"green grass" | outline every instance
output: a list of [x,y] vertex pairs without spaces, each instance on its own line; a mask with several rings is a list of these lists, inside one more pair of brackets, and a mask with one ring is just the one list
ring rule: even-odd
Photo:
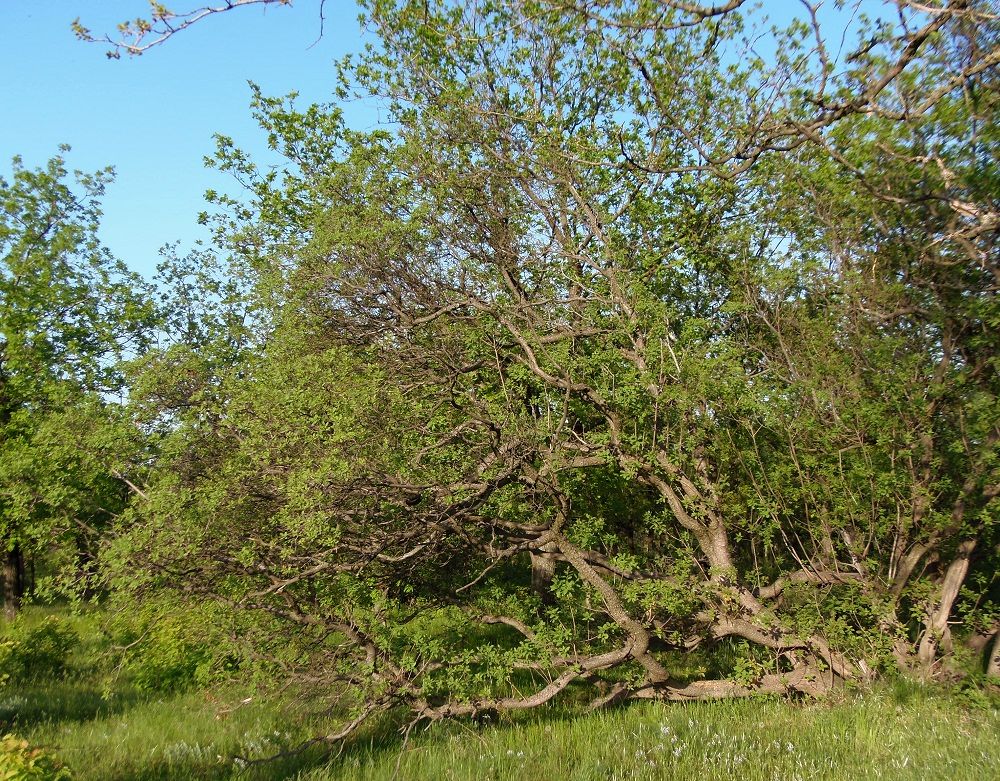
[[115,781],[130,779],[174,779],[285,778],[294,776],[298,770],[315,765],[325,759],[315,751],[263,766],[252,775],[242,773],[232,758],[240,756],[257,758],[270,756],[299,743],[320,727],[307,718],[289,725],[287,711],[270,706],[249,704],[224,715],[235,703],[225,703],[200,692],[137,702],[128,709],[80,721],[50,721],[38,724],[21,734],[34,744],[49,747],[74,770],[76,778]]
[[89,718],[42,721],[20,732],[34,744],[52,747],[81,779],[176,779],[297,778],[318,781],[391,778],[399,761],[398,779],[420,779],[678,779],[735,777],[742,779],[982,779],[995,777],[1000,763],[1000,713],[994,708],[965,709],[951,698],[928,693],[910,694],[904,703],[887,689],[831,703],[793,704],[776,700],[677,705],[645,704],[575,718],[553,709],[510,724],[480,728],[458,723],[439,725],[413,735],[404,748],[397,732],[389,729],[356,740],[331,760],[315,750],[279,762],[243,769],[231,759],[235,755],[264,758],[294,745],[323,726],[313,716],[289,721],[288,706],[250,703],[220,719],[224,703],[200,692],[151,700]]
[[647,703],[584,716],[556,706],[485,727],[454,722],[416,730],[404,746],[396,725],[385,721],[331,755],[314,748],[275,762],[243,767],[233,757],[263,758],[292,748],[330,726],[320,714],[319,700],[305,692],[242,702],[246,693],[235,688],[161,696],[133,691],[124,680],[101,678],[88,663],[87,643],[97,643],[93,633],[76,658],[78,672],[64,680],[0,687],[0,731],[13,730],[36,746],[48,746],[73,769],[76,779],[299,779],[313,781],[359,781],[363,779],[470,779],[574,780],[735,778],[742,779],[995,779],[1000,765],[1000,714],[996,699],[977,689],[963,693],[902,681],[863,693],[844,693],[828,701],[800,703],[766,700],[675,705]]
[[[996,712],[973,717],[948,706],[925,701],[917,707],[899,708],[883,696],[872,696],[832,706],[823,704],[798,707],[780,702],[694,704],[683,706],[647,705],[601,714],[476,733],[450,728],[420,738],[401,756],[399,777],[409,779],[679,779],[722,778],[757,779],[849,779],[872,778],[905,779],[982,779],[995,777],[1000,751],[1000,719]],[[355,755],[336,766],[303,776],[310,779],[385,779],[392,775],[397,755]]]

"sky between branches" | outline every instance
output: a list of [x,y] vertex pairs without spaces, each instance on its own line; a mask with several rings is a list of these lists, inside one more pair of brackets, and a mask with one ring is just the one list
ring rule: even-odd
[[[0,175],[8,175],[11,156],[22,155],[27,166],[42,165],[64,143],[72,145],[67,166],[87,171],[113,164],[118,177],[105,199],[101,238],[116,256],[147,277],[152,276],[164,243],[179,242],[182,253],[208,234],[196,223],[206,189],[236,190],[229,178],[204,167],[203,158],[214,151],[213,133],[226,134],[259,161],[278,160],[268,153],[265,138],[249,114],[250,80],[262,86],[265,95],[282,95],[295,90],[303,103],[329,101],[334,83],[333,61],[364,45],[353,0],[325,2],[322,33],[319,0],[299,0],[290,6],[251,6],[205,20],[141,57],[108,60],[105,45],[79,42],[69,28],[76,16],[95,33],[113,32],[118,22],[144,13],[147,5],[139,0],[0,0]],[[348,123],[359,130],[374,127],[383,119],[372,102],[343,105]],[[783,24],[803,9],[797,0],[765,0],[763,9],[774,23]],[[828,0],[823,16],[834,17],[833,0]],[[196,5],[175,0],[176,11]],[[842,18],[831,29],[842,29]]]

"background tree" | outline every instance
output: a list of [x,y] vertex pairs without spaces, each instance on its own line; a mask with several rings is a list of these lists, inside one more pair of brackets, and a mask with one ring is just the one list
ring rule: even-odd
[[0,533],[4,546],[4,601],[8,616],[15,612],[25,588],[25,560],[66,540],[85,571],[93,554],[93,533],[123,508],[124,484],[112,476],[113,465],[129,451],[130,427],[116,417],[123,387],[120,362],[142,350],[150,333],[151,311],[140,279],[101,247],[96,234],[100,214],[98,201],[111,177],[110,169],[93,174],[76,174],[72,186],[62,158],[56,156],[42,169],[28,169],[15,157],[11,179],[0,178],[0,482]]

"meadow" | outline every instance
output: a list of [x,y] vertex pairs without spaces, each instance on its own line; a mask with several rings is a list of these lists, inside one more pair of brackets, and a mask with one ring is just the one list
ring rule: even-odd
[[518,718],[501,715],[494,723],[449,722],[414,729],[405,741],[399,724],[385,718],[345,745],[301,747],[304,741],[330,727],[332,717],[314,704],[322,700],[304,689],[279,693],[250,690],[232,683],[171,693],[140,692],[109,662],[97,616],[63,617],[82,637],[61,677],[6,684],[0,691],[0,729],[47,750],[78,779],[308,779],[314,781],[377,779],[525,779],[680,779],[733,777],[743,779],[994,779],[1000,763],[1000,699],[988,685],[927,684],[901,678],[864,690],[842,690],[822,701],[791,701],[772,698],[689,704],[642,704],[585,714],[565,702]]

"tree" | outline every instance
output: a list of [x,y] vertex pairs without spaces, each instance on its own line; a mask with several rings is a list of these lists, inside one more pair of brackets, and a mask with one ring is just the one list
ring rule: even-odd
[[92,556],[92,532],[123,507],[122,484],[109,471],[113,460],[128,450],[129,428],[114,426],[115,397],[123,390],[120,360],[143,350],[152,318],[141,281],[101,246],[96,235],[100,213],[98,201],[111,177],[111,170],[76,175],[75,188],[69,184],[63,158],[55,157],[42,169],[28,169],[15,157],[11,180],[0,178],[0,465],[0,534],[4,547],[4,602],[8,616],[16,611],[25,588],[25,558],[52,547],[54,541],[69,537],[84,562]]
[[223,146],[219,163],[251,184],[251,206],[237,204],[222,238],[258,279],[253,298],[269,315],[252,354],[192,376],[169,410],[176,418],[165,460],[115,551],[134,594],[163,589],[261,616],[271,631],[257,653],[292,654],[312,685],[355,705],[352,716],[329,737],[342,738],[373,714],[401,705],[416,720],[536,707],[572,688],[589,690],[593,706],[640,698],[683,700],[774,693],[818,694],[898,664],[934,664],[967,573],[995,562],[998,467],[995,142],[997,19],[982,3],[894,4],[895,20],[873,21],[839,65],[827,50],[814,9],[776,38],[772,60],[756,55],[741,4],[588,2],[438,3],[375,1],[365,6],[380,43],[342,71],[343,83],[382,97],[393,111],[394,131],[350,131],[337,111],[257,97],[257,110],[289,170],[262,174],[238,151]]

